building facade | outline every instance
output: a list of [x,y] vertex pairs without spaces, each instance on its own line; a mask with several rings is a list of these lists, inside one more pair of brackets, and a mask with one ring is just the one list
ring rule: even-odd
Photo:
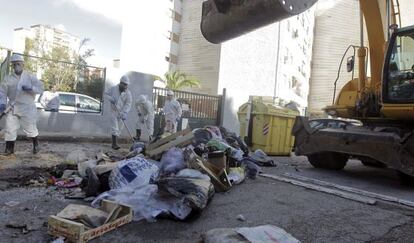
[[[34,25],[29,28],[15,28],[13,35],[13,51],[20,53],[24,53],[27,39],[33,40],[37,38],[42,45],[41,46],[42,52],[46,53],[52,50],[52,48],[58,46],[67,48],[72,51],[77,52],[81,43],[81,39],[74,35],[57,28],[46,25]],[[28,53],[36,56],[41,53]]]
[[239,131],[237,112],[239,107],[248,100],[250,96],[272,96],[276,102],[286,103],[292,101],[298,103],[304,112],[307,105],[313,37],[314,17],[314,8],[296,17],[264,27],[253,32],[217,45],[207,42],[202,35],[200,29],[202,0],[183,1],[183,9],[177,69],[194,76],[201,80],[201,87],[197,91],[210,94],[221,94],[223,89],[226,89],[226,105],[224,115],[224,125],[237,132]]

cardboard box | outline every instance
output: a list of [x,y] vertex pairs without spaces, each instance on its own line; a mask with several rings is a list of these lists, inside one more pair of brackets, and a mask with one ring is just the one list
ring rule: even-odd
[[99,209],[109,214],[108,218],[104,224],[98,227],[94,228],[89,228],[83,224],[78,222],[73,221],[56,216],[49,216],[48,223],[48,232],[49,234],[57,237],[61,236],[65,237],[67,241],[72,242],[80,243],[87,242],[90,240],[100,236],[119,227],[132,221],[133,213],[131,208],[127,206],[118,204],[114,202],[106,200],[103,200],[100,208]]

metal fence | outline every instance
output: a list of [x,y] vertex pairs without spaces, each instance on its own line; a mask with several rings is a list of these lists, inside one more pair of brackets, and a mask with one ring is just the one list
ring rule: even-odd
[[[182,107],[183,112],[182,119],[181,123],[186,120],[188,121],[188,124],[192,129],[202,127],[206,125],[221,125],[222,119],[221,115],[223,104],[223,96],[219,95],[219,96],[203,94],[199,93],[183,91],[174,90],[174,96],[180,103]],[[153,89],[153,103],[156,113],[155,130],[163,128],[162,121],[162,110],[164,106],[168,89],[155,87]],[[181,127],[179,123],[179,128]]]

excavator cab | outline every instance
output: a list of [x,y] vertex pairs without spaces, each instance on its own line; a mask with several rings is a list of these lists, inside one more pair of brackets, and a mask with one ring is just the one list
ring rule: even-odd
[[395,31],[390,39],[388,53],[386,54],[383,77],[383,99],[384,103],[395,104],[414,104],[414,26],[409,27],[404,28]]

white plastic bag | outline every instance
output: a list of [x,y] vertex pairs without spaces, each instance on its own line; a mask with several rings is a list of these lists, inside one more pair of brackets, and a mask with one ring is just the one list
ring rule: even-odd
[[173,174],[175,174],[186,167],[187,166],[184,159],[184,155],[182,150],[178,148],[174,147],[173,147],[163,154],[160,163],[161,161],[160,171],[160,175],[165,176]]
[[138,187],[144,185],[149,184],[150,181],[155,179],[158,175],[158,167],[145,159],[137,156],[132,158],[125,160],[119,162],[117,167],[113,169],[109,177],[109,185],[111,189],[120,189],[127,186],[132,187]]
[[184,203],[182,199],[166,195],[160,196],[158,193],[158,186],[154,184],[149,184],[137,187],[125,187],[121,189],[107,191],[101,194],[92,202],[92,206],[97,208],[103,199],[105,199],[129,206],[133,209],[134,215],[134,220],[137,221],[145,219],[149,222],[155,222],[158,215],[165,213],[169,213],[182,220],[186,218],[190,213],[192,209]]

